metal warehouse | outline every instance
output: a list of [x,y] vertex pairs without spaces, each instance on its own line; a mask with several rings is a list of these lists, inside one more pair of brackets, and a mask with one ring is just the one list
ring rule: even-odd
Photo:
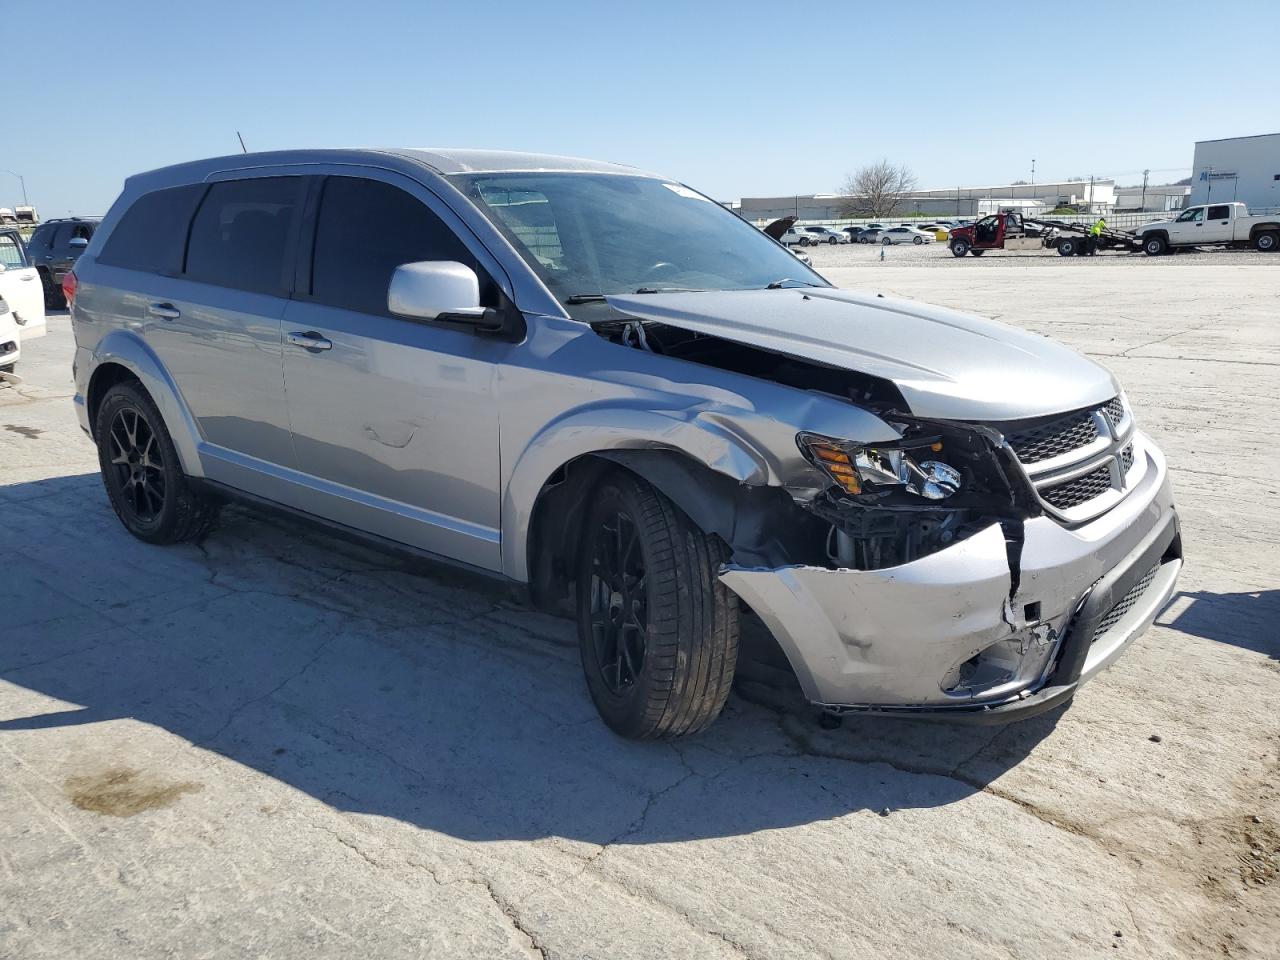
[[1253,213],[1280,209],[1280,132],[1272,134],[1200,141],[1195,144],[1191,193],[1188,204],[1199,204],[1214,201],[1240,201],[1246,203]]

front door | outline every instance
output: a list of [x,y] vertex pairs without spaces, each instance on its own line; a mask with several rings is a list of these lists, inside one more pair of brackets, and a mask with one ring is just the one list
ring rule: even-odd
[[5,268],[0,274],[0,296],[8,303],[17,323],[23,341],[41,336],[45,333],[45,317],[43,288],[37,271],[27,258],[24,248],[16,231],[2,231],[0,235],[0,264]]
[[1205,207],[1200,206],[1190,208],[1184,211],[1171,223],[1168,231],[1171,243],[1175,244],[1192,245],[1202,242],[1205,211]]
[[[501,568],[499,533],[500,492],[498,413],[493,394],[497,366],[509,348],[508,344],[443,326],[395,317],[387,309],[388,284],[397,265],[426,260],[458,261],[478,269],[476,258],[424,200],[406,191],[419,189],[388,174],[386,179],[333,175],[320,182],[310,276],[299,275],[299,289],[284,313],[284,376],[293,441],[303,478],[294,504],[314,514],[491,571]],[[481,270],[482,297],[497,296]]]

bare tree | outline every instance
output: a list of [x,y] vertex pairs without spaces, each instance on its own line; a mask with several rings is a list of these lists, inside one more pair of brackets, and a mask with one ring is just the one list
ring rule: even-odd
[[841,210],[847,216],[870,216],[879,218],[889,216],[901,199],[915,187],[917,181],[910,169],[904,164],[896,165],[883,158],[876,163],[865,166],[846,177],[842,190]]

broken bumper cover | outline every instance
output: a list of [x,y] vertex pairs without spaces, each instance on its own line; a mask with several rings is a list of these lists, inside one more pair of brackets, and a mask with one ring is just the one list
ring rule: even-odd
[[772,569],[726,568],[721,577],[766,623],[785,652],[808,699],[832,710],[944,716],[975,721],[1002,722],[1041,713],[1071,698],[1079,684],[1108,665],[1149,626],[1174,593],[1182,559],[1179,526],[1163,456],[1144,436],[1136,435],[1134,452],[1145,460],[1141,478],[1119,505],[1090,523],[1070,530],[1043,516],[1026,521],[1016,594],[1003,531],[996,524],[961,542],[910,564],[872,571],[795,566]]

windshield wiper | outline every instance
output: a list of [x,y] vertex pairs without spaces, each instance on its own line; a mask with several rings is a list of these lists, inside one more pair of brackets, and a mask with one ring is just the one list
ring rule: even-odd
[[815,288],[818,284],[793,278],[782,278],[768,284],[765,288],[770,290],[783,289],[785,284],[793,283]]
[[[576,294],[568,297],[565,302],[571,305],[600,302],[606,302],[608,296],[621,296],[626,295],[621,293],[613,294],[604,294],[594,293],[592,294]],[[679,292],[701,292],[696,288],[664,287],[660,288],[652,287],[641,287],[633,292],[640,295]]]

